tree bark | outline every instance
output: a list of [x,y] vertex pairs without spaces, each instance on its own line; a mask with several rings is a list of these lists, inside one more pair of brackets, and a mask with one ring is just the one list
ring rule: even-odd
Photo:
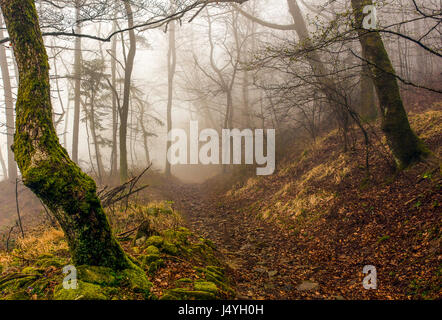
[[120,128],[119,132],[120,146],[120,182],[126,182],[128,175],[127,148],[127,128],[129,109],[131,83],[131,79],[136,51],[136,42],[135,33],[132,28],[134,24],[132,10],[129,1],[123,0],[128,21],[129,35],[129,50],[125,66],[125,73],[123,95],[123,101],[120,116]]
[[102,161],[99,143],[97,134],[96,129],[97,126],[95,118],[95,95],[93,92],[92,95],[90,102],[89,118],[91,130],[91,133],[94,146],[96,160],[97,168],[98,179],[98,183],[101,184],[103,180],[104,167]]
[[[112,141],[111,164],[111,177],[114,177],[117,171],[117,163],[118,159],[117,144],[118,120],[118,105],[117,101],[118,97],[114,94],[112,94]],[[116,55],[117,37],[113,37],[111,47],[111,83],[113,88],[116,88]],[[113,24],[113,30],[116,31],[116,21]]]
[[108,221],[97,195],[95,182],[78,167],[69,157],[67,152],[60,144],[52,122],[52,110],[50,94],[48,58],[40,30],[34,0],[0,0],[0,4],[2,9],[18,66],[20,76],[16,106],[16,128],[13,149],[25,185],[33,191],[54,214],[65,233],[74,263],[78,265],[84,264],[110,267],[117,270],[133,266],[112,234]]
[[1,149],[0,147],[0,164],[2,168],[4,178],[7,179],[8,175],[7,177],[7,170],[5,162],[3,156]]
[[[176,68],[176,47],[175,38],[176,34],[175,25],[175,21],[171,21],[169,24],[169,38],[168,59],[168,63],[167,67],[168,71],[168,91],[167,114],[167,133],[172,129],[172,114],[173,92],[173,82],[175,74]],[[171,176],[171,166],[169,162],[166,157],[165,175]],[[167,140],[166,154],[169,149],[172,142]]]
[[[0,47],[0,63],[3,82],[3,88],[5,100],[5,107],[7,134],[7,149],[8,169],[8,173],[7,178],[11,181],[15,181],[17,177],[17,167],[11,147],[13,143],[14,125],[14,115],[13,111],[14,105],[12,93],[12,89],[9,70],[5,48],[2,44]],[[3,26],[3,19],[0,13],[0,26],[4,27]],[[4,34],[3,30],[0,30],[0,38],[4,38]]]
[[361,90],[360,95],[360,108],[359,112],[364,120],[368,121],[376,119],[377,115],[377,107],[375,101],[375,91],[373,81],[370,75],[370,71],[368,65],[363,65],[361,70],[360,89]]
[[344,97],[341,93],[335,81],[328,73],[327,69],[316,50],[308,50],[314,46],[309,36],[309,32],[304,18],[296,0],[287,0],[289,11],[293,18],[294,22],[294,27],[300,42],[307,49],[306,58],[310,65],[313,73],[317,80],[321,90],[327,98],[334,112],[334,115],[340,127],[344,143],[344,151],[347,152],[347,143],[348,139],[347,135],[349,122],[348,105]]
[[429,154],[428,150],[412,130],[410,126],[406,112],[403,105],[397,80],[395,76],[395,72],[379,32],[375,31],[368,32],[362,28],[362,23],[364,18],[363,9],[366,5],[372,5],[372,0],[352,0],[351,2],[356,21],[356,25],[360,43],[367,59],[378,97],[380,105],[382,121],[382,129],[386,137],[387,142],[392,152],[396,164],[399,169],[405,168]]
[[[81,94],[81,38],[76,36],[75,40],[74,63],[74,112],[73,127],[72,150],[72,159],[75,163],[79,163],[78,153],[79,137],[80,114]],[[81,25],[78,21],[80,17],[80,1],[76,0],[75,4],[76,8],[76,18],[77,20],[75,33],[80,34],[81,32]]]

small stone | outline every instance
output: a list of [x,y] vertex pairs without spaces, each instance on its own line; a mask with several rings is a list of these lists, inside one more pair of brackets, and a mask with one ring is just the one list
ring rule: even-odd
[[318,283],[310,281],[304,281],[299,285],[297,286],[297,290],[302,291],[308,291],[316,289],[319,285]]

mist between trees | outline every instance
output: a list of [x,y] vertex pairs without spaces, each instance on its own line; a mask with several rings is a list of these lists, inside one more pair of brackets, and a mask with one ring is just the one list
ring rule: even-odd
[[[198,120],[201,128],[213,128],[218,134],[224,129],[276,129],[277,156],[290,141],[299,140],[312,145],[325,132],[335,129],[339,132],[344,152],[353,147],[355,130],[363,131],[367,155],[370,149],[371,125],[376,119],[380,120],[387,145],[398,169],[405,168],[431,154],[410,127],[402,98],[409,88],[418,88],[440,95],[440,29],[441,9],[439,1],[394,0],[386,4],[364,0],[338,1],[178,0],[164,1],[130,0],[62,1],[0,0],[6,27],[0,32],[0,59],[5,104],[2,113],[2,146],[0,156],[3,178],[15,181],[18,166],[22,181],[53,211],[66,233],[75,262],[122,268],[132,265],[111,235],[96,193],[95,183],[84,171],[92,175],[98,184],[125,182],[133,170],[153,164],[168,175],[174,170],[165,155],[172,145],[166,133],[178,128],[184,129],[189,120]],[[364,7],[374,4],[377,8],[378,27],[368,30],[363,28]],[[93,216],[97,224],[84,234],[81,228],[84,214]],[[107,241],[97,243],[92,240],[97,237]]]

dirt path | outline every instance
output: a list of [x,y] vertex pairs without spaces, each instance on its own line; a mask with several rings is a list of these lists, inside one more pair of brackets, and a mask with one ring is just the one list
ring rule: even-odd
[[226,262],[230,267],[232,276],[236,283],[239,299],[286,299],[317,298],[321,297],[318,291],[321,287],[315,282],[314,275],[317,270],[313,267],[306,265],[306,261],[299,261],[301,255],[296,253],[304,249],[287,234],[262,221],[238,211],[232,209],[227,205],[222,203],[216,195],[207,194],[203,185],[189,184],[172,186],[168,192],[175,203],[176,208],[182,212],[190,229],[215,243],[223,255]]

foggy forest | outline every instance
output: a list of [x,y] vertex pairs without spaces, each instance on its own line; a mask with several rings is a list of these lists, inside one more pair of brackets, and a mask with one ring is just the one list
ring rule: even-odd
[[[0,0],[0,300],[356,300],[438,300],[442,298],[441,206],[442,134],[442,1],[435,0]],[[238,314],[235,309],[200,309],[178,304],[176,315]],[[262,314],[262,309],[248,306],[248,314]]]

